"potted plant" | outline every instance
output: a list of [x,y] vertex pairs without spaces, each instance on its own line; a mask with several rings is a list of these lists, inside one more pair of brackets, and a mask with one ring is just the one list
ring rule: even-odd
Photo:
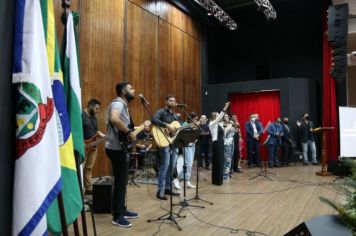
[[350,167],[352,171],[352,175],[341,182],[336,187],[345,194],[345,203],[336,202],[332,200],[328,199],[324,197],[320,197],[320,200],[333,208],[338,211],[340,219],[352,230],[353,235],[356,235],[356,162],[352,160],[347,160],[344,162],[346,166]]

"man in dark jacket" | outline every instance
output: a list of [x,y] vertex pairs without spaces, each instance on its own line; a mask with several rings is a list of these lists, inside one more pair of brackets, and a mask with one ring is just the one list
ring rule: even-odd
[[284,166],[288,166],[291,157],[292,145],[292,132],[288,124],[288,117],[284,117],[283,119],[283,123],[282,128],[283,126],[283,131],[284,135],[282,137],[282,165]]
[[316,150],[315,142],[313,132],[313,124],[310,120],[309,114],[304,114],[303,117],[303,121],[301,125],[301,139],[302,147],[303,151],[304,165],[308,165],[309,161],[308,160],[308,149],[310,149],[312,153],[312,161],[313,165],[317,165]]

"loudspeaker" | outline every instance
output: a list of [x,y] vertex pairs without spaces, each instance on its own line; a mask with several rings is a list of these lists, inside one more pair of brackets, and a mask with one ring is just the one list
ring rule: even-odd
[[108,179],[100,180],[93,184],[93,209],[94,213],[111,213],[112,192],[113,178],[106,178]]
[[347,228],[345,224],[340,220],[338,216],[334,215],[326,215],[315,217],[302,223],[284,235],[287,236],[352,236],[351,230]]
[[334,174],[334,175],[346,177],[346,176],[350,176],[352,174],[351,169],[350,167],[344,165],[344,161],[342,159],[340,160],[332,160],[328,162],[328,168],[327,166],[328,171]]
[[345,41],[347,40],[348,32],[348,19],[349,11],[348,4],[342,4],[336,6],[330,5],[328,9],[328,40],[331,41]]

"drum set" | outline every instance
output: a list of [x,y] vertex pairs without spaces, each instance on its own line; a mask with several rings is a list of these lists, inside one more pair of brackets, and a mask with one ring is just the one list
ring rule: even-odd
[[131,182],[128,184],[140,187],[136,182],[143,183],[148,183],[155,184],[157,183],[157,179],[159,163],[158,152],[153,138],[142,140],[138,140],[137,143],[142,145],[146,148],[142,148],[134,147],[130,153],[129,170],[129,175],[131,175]]

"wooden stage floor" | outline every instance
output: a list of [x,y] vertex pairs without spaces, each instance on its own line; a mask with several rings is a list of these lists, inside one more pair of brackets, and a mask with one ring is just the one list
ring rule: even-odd
[[[336,214],[336,212],[318,200],[319,196],[324,196],[336,200],[341,200],[342,196],[330,185],[336,176],[322,177],[318,176],[314,173],[320,170],[321,166],[303,166],[299,164],[296,166],[270,169],[276,175],[269,175],[273,180],[271,181],[261,176],[252,180],[248,179],[256,175],[259,169],[248,169],[244,168],[241,174],[234,173],[231,180],[224,181],[223,186],[215,186],[211,184],[211,171],[204,170],[200,172],[200,197],[214,203],[214,205],[205,204],[199,201],[190,201],[191,204],[204,205],[206,209],[201,209],[190,207],[184,209],[182,215],[186,215],[186,218],[177,219],[178,224],[182,227],[183,231],[178,231],[175,225],[169,221],[163,221],[147,223],[147,219],[154,219],[166,213],[169,208],[169,201],[159,201],[155,199],[156,185],[140,184],[141,188],[128,186],[128,208],[139,211],[140,219],[130,220],[133,225],[130,229],[124,229],[111,224],[111,214],[95,214],[97,234],[101,236],[122,235],[132,236],[145,235],[178,235],[191,236],[202,235],[206,236],[211,235],[283,235],[300,223],[315,216],[327,214]],[[88,232],[93,235],[90,214],[87,212]],[[188,199],[194,196],[195,190],[188,189]],[[245,230],[263,233],[247,234]],[[178,211],[181,207],[175,206],[174,212]],[[175,203],[179,201],[178,197],[173,198]],[[232,229],[240,230],[234,232]]]

